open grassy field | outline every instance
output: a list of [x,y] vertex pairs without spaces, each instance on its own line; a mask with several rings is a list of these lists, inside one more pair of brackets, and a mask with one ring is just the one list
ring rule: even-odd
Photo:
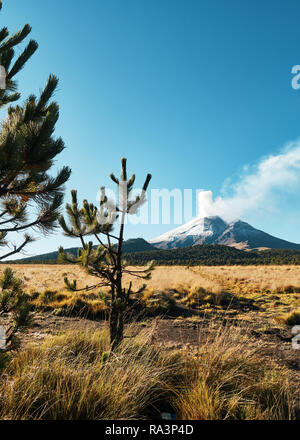
[[[300,266],[203,267],[161,266],[155,268],[145,290],[139,296],[134,294],[132,298],[142,306],[132,311],[126,325],[125,338],[115,357],[106,361],[109,348],[106,307],[98,291],[82,292],[69,292],[64,285],[63,278],[77,279],[79,288],[96,281],[76,266],[54,265],[13,265],[16,274],[24,280],[25,291],[30,294],[34,320],[33,326],[23,338],[20,351],[11,359],[0,359],[0,366],[5,372],[0,381],[0,419],[29,418],[40,419],[159,418],[162,411],[173,412],[179,419],[287,419],[300,417],[300,351],[292,348],[292,326],[299,324],[300,294]],[[133,285],[133,293],[142,285],[138,279]],[[0,265],[1,273],[6,265]]]
[[[176,300],[190,307],[199,307],[206,308],[212,305],[226,305],[230,309],[229,305],[237,302],[252,305],[252,309],[256,307],[263,313],[265,318],[270,317],[277,321],[282,320],[291,313],[296,313],[300,307],[300,266],[292,266],[201,266],[195,267],[173,266],[158,266],[152,273],[152,278],[148,281],[144,297],[149,298],[156,292],[164,292]],[[79,266],[61,265],[14,265],[13,268],[16,273],[24,282],[24,289],[33,296],[33,302],[37,305],[45,305],[49,307],[60,308],[67,305],[71,306],[80,299],[97,312],[102,306],[99,300],[97,290],[86,293],[69,292],[65,287],[63,279],[66,275],[70,280],[77,279],[78,288],[95,284],[95,278],[86,274]],[[143,281],[133,278],[133,292],[142,286]],[[129,279],[125,273],[124,282],[128,287]],[[0,265],[0,274],[4,269],[6,265]]]
[[[224,285],[240,289],[243,293],[248,292],[268,291],[273,293],[278,292],[283,292],[287,290],[300,291],[300,266],[285,265],[281,266],[198,266],[193,267],[177,266],[157,266],[152,273],[152,277],[146,284],[151,288],[164,290],[167,289],[188,289],[200,286],[212,290],[216,292],[223,289]],[[32,291],[41,291],[46,289],[53,290],[63,290],[65,286],[63,280],[66,275],[71,280],[77,278],[79,286],[84,286],[89,283],[94,284],[95,279],[84,272],[83,269],[75,265],[28,265],[16,264],[12,266],[17,275],[23,279],[25,289]],[[143,283],[139,280],[133,280],[133,287],[137,289]],[[0,275],[7,265],[3,264],[0,267]],[[124,275],[125,284],[128,284],[128,278]]]
[[[239,283],[242,289],[243,284],[256,289],[275,291],[280,291],[291,286],[300,290],[300,266],[286,265],[288,266],[203,266],[188,268],[184,266],[160,266],[156,267],[152,274],[152,278],[148,283],[149,287],[157,289],[173,289],[181,286],[190,288],[197,286],[209,287],[217,286],[221,287],[219,283],[226,282]],[[40,291],[44,289],[64,289],[63,277],[67,275],[70,279],[77,278],[79,284],[85,285],[90,282],[94,283],[94,278],[87,275],[82,269],[75,265],[29,265],[16,264],[12,266],[14,270],[24,281],[24,285],[26,289],[35,290]],[[0,274],[7,265],[3,264],[0,267]],[[140,286],[141,282],[136,280],[134,287]],[[126,282],[126,274],[124,277]]]

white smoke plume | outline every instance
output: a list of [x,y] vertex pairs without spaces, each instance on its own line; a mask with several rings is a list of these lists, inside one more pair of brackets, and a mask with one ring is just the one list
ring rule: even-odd
[[298,191],[300,199],[299,185],[300,187],[300,139],[286,145],[279,154],[270,156],[261,160],[258,164],[253,167],[244,167],[244,171],[236,183],[227,184],[223,191],[230,192],[229,196],[217,197],[213,202],[212,191],[200,191],[198,195],[198,212],[199,217],[213,216],[217,215],[228,221],[232,221],[242,217],[248,211],[253,211],[257,209],[267,209],[275,204],[278,194],[286,192]]

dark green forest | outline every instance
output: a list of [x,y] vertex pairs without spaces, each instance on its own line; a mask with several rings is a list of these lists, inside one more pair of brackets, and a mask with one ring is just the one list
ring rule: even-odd
[[[208,266],[227,265],[273,265],[292,264],[296,265],[300,264],[300,251],[296,250],[273,249],[261,251],[254,251],[248,252],[222,245],[197,245],[197,246],[167,250],[155,249],[143,251],[132,252],[132,248],[124,253],[124,259],[131,265],[144,265],[150,261],[154,260],[157,265],[204,265]],[[10,263],[35,264],[57,264],[57,252],[48,253],[43,255],[10,262]],[[77,248],[71,248],[66,251],[75,255],[77,252]]]
[[276,249],[252,252],[247,252],[230,247],[221,245],[197,245],[197,246],[167,250],[154,250],[143,252],[136,252],[125,255],[126,260],[133,265],[142,265],[153,260],[159,265],[204,265],[208,266],[225,265],[263,265],[300,264],[300,251],[292,250]]

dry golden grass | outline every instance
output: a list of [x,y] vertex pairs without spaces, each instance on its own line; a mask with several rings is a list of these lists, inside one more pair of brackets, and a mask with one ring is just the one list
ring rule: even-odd
[[268,317],[274,318],[276,322],[287,322],[285,318],[300,307],[300,266],[290,266],[285,265],[281,266],[244,266],[198,267],[192,269],[196,274],[200,274],[205,277],[211,282],[215,281],[223,286],[224,291],[232,293],[238,298],[244,298],[252,301],[255,306]]
[[274,364],[267,364],[260,354],[258,349],[249,336],[238,328],[227,326],[220,329],[216,332],[211,332],[205,344],[199,346],[195,361],[186,377],[186,385],[174,403],[179,419],[194,420],[246,419],[252,420],[257,419],[263,420],[288,419],[292,417],[291,406],[291,397],[288,371],[284,368],[280,368]]
[[145,418],[150,410],[153,411],[155,403],[160,399],[171,397],[173,393],[172,381],[180,382],[184,360],[176,354],[163,352],[149,344],[149,330],[133,339],[124,340],[116,352],[110,356],[109,334],[106,329],[95,331],[72,328],[72,330],[47,339],[41,344],[31,344],[21,351],[9,362],[0,379],[0,419],[11,420],[26,419],[43,420],[128,419],[136,419]]
[[[244,290],[247,287],[252,290],[259,290],[280,291],[292,286],[300,290],[300,266],[290,266],[198,266],[187,268],[184,266],[157,266],[152,274],[152,279],[147,283],[150,288],[163,290],[170,289],[189,289],[195,287],[202,287],[216,293],[224,288],[224,284],[235,284],[239,283],[239,287]],[[78,286],[84,286],[89,283],[94,284],[95,278],[88,275],[79,267],[75,265],[26,265],[16,264],[12,266],[17,275],[24,280],[25,289],[33,291],[54,290],[64,290],[64,284],[63,280],[64,276],[68,276],[69,280],[78,279]],[[140,287],[142,283],[140,280],[134,280],[134,288]],[[1,273],[7,265],[0,265],[0,273]],[[124,275],[125,283],[128,283],[128,278]]]
[[223,282],[228,282],[232,284],[239,284],[239,288],[245,291],[247,287],[252,291],[270,290],[270,292],[277,291],[283,291],[290,287],[298,288],[300,292],[300,266],[286,265],[276,266],[216,266],[195,268],[195,273],[201,273],[205,276],[211,279],[222,279]]
[[25,290],[33,292],[41,292],[45,290],[49,290],[64,291],[64,277],[68,276],[69,280],[78,279],[78,285],[82,284],[84,286],[89,283],[94,284],[95,280],[94,278],[89,276],[78,266],[74,265],[70,266],[60,265],[29,265],[16,264],[12,265],[0,265],[0,274],[4,271],[5,267],[12,267],[16,273],[23,281]]
[[[211,304],[220,305],[223,301],[225,305],[231,302],[228,294],[233,294],[237,299],[242,298],[249,299],[269,316],[282,323],[288,315],[292,313],[300,307],[300,266],[198,266],[188,268],[184,266],[157,266],[152,273],[152,277],[147,283],[147,288],[144,299],[148,300],[154,292],[171,292],[174,298],[191,307],[196,307],[200,304]],[[95,283],[95,278],[86,274],[83,269],[75,265],[18,265],[13,265],[13,269],[24,282],[25,290],[33,295],[33,304],[43,308],[56,309],[73,309],[74,313],[93,314],[101,313],[105,308],[99,299],[98,290],[78,293],[68,292],[65,288],[63,280],[66,275],[70,281],[77,278],[77,286],[82,287]],[[133,278],[133,290],[137,290],[143,284],[142,280]],[[124,280],[125,285],[129,285],[129,277],[125,275]],[[0,265],[0,274],[4,269],[6,265]],[[51,292],[55,293],[51,298]]]
[[[70,280],[77,279],[77,287],[83,287],[89,284],[95,284],[95,278],[86,274],[84,270],[78,266],[74,265],[26,265],[16,264],[11,266],[16,273],[24,282],[24,286],[27,290],[40,292],[44,290],[54,290],[59,291],[65,289],[63,280],[66,275]],[[152,279],[147,284],[150,288],[164,290],[168,289],[183,288],[189,289],[189,288],[200,285],[204,287],[218,289],[217,283],[213,283],[205,278],[201,273],[196,273],[182,266],[174,266],[170,267],[158,266],[152,273]],[[133,289],[139,288],[144,282],[138,279],[133,279]],[[124,275],[125,284],[129,284],[129,277]],[[5,269],[6,265],[0,265],[0,274]]]
[[109,339],[107,330],[81,330],[77,329],[50,337],[41,344],[32,343],[18,353],[6,366],[0,378],[0,419],[69,420],[92,419],[134,419],[158,417],[161,407],[174,408],[178,419],[290,419],[293,415],[289,379],[286,371],[268,364],[256,348],[251,348],[250,339],[233,327],[223,328],[194,353],[165,350],[151,344],[152,329],[146,329],[131,338],[124,340],[115,353],[109,355]]
[[[213,326],[207,341],[194,349],[174,354],[160,346],[152,345],[151,328],[125,340],[114,356],[108,358],[109,342],[107,331],[103,330],[81,332],[75,328],[38,344],[34,343],[22,349],[10,363],[0,357],[0,370],[6,364],[0,383],[0,419],[63,419],[140,418],[148,416],[161,399],[176,410],[177,417],[187,419],[280,419],[292,417],[291,387],[287,370],[266,359],[259,350],[264,343],[252,344],[250,333],[244,333],[232,326],[225,329],[222,324],[219,333]],[[226,312],[233,299],[238,303],[233,318],[242,320],[263,318],[263,326],[267,317],[281,325],[298,323],[299,313],[295,313],[300,305],[300,266],[208,267],[158,266],[153,272],[142,298],[148,307],[155,310],[174,298],[188,306],[210,308],[217,314],[224,307]],[[72,309],[78,314],[105,312],[105,305],[101,302],[98,292],[68,292],[64,286],[63,278],[78,279],[78,288],[95,283],[95,278],[87,276],[79,266],[51,265],[14,265],[13,269],[24,282],[26,291],[32,294],[32,303],[42,310],[54,310],[54,315]],[[260,307],[252,312],[241,305],[249,300]],[[143,282],[136,279],[133,286],[136,290]],[[125,284],[130,281],[125,276]],[[0,272],[6,267],[1,265]]]

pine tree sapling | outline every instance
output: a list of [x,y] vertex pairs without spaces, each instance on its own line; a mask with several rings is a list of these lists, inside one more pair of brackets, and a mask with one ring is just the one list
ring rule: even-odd
[[14,273],[11,268],[5,268],[5,269],[0,279],[0,316],[6,315],[6,324],[7,322],[5,336],[5,351],[15,347],[16,339],[15,337],[17,332],[23,330],[29,326],[31,322],[30,306],[28,300],[28,296],[23,292],[21,279],[15,277]]
[[[106,304],[108,304],[110,316],[110,334],[112,350],[123,340],[124,312],[128,305],[132,283],[125,289],[122,284],[122,277],[124,273],[143,279],[149,279],[153,264],[149,264],[145,269],[135,270],[129,268],[123,258],[124,227],[127,215],[135,214],[140,206],[146,201],[146,192],[152,175],[147,175],[143,188],[138,196],[132,197],[135,174],[127,180],[127,170],[126,159],[122,158],[121,176],[118,180],[112,173],[110,178],[118,185],[119,200],[117,204],[108,199],[104,187],[101,187],[101,193],[99,209],[84,199],[82,208],[78,208],[77,191],[71,191],[72,203],[66,205],[66,211],[68,218],[68,224],[63,216],[59,217],[59,222],[66,236],[80,239],[82,248],[78,251],[77,257],[66,253],[60,247],[59,254],[59,261],[79,264],[90,274],[99,279],[95,284],[81,289],[77,289],[76,281],[70,282],[66,277],[65,284],[69,290],[78,291],[86,291],[107,286],[109,287],[109,299],[105,298]],[[93,237],[99,243],[96,249],[91,241],[86,241],[87,236]],[[113,231],[118,218],[120,222],[118,235],[114,235]],[[100,293],[101,298],[104,295]]]

